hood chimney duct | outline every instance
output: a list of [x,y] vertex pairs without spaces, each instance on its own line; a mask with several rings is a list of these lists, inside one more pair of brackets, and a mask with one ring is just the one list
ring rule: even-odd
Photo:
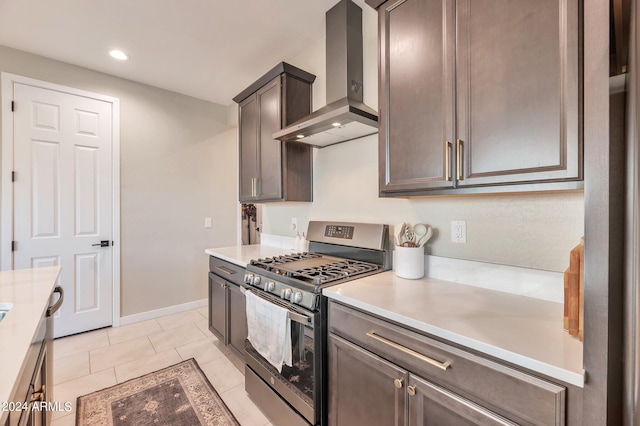
[[363,60],[362,9],[350,0],[341,0],[326,13],[326,99],[327,105],[295,122],[286,128],[274,133],[272,138],[291,143],[303,143],[318,147],[323,147],[378,133],[378,121],[377,112],[363,103]]
[[346,97],[358,102],[363,102],[363,92],[362,87],[363,73],[362,11],[356,4],[349,0],[342,0],[326,13],[326,103],[328,104]]

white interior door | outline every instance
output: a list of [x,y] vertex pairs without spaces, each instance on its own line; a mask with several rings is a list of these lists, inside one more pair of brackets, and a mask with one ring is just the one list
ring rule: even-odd
[[[62,266],[59,282],[65,293],[65,300],[54,321],[55,338],[67,335],[112,325],[113,317],[113,249],[111,243],[113,238],[112,115],[112,106],[110,102],[14,82],[14,162],[15,180],[13,185],[14,209],[14,239],[13,265],[15,269],[57,265]],[[100,247],[100,241],[108,241],[109,247]]]

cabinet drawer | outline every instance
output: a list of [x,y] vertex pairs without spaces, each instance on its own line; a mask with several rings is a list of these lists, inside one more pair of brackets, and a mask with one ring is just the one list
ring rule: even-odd
[[410,372],[426,378],[502,415],[523,425],[564,425],[566,391],[563,387],[489,360],[379,319],[331,301],[329,305],[329,331],[346,339],[396,364]]
[[239,266],[234,264],[215,257],[210,255],[209,267],[210,265],[210,272],[211,272],[221,277],[230,282],[240,285],[243,283],[245,269]]

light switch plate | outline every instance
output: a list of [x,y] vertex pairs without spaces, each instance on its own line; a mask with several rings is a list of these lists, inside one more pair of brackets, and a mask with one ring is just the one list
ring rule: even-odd
[[212,226],[212,218],[205,218],[205,222],[204,227],[207,228],[211,228]]

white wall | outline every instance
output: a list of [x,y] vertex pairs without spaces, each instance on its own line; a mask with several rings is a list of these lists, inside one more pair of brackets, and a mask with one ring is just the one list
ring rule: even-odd
[[[392,225],[403,222],[425,222],[437,230],[426,251],[434,255],[515,265],[554,271],[564,271],[568,264],[568,253],[579,241],[584,232],[583,194],[579,192],[567,193],[553,193],[432,197],[416,199],[384,199],[378,197],[378,174],[377,135],[314,150],[314,203],[287,203],[265,204],[263,208],[263,231],[272,234],[295,236],[290,226],[290,217],[297,217],[300,229],[305,229],[309,220],[341,220],[388,223]],[[364,64],[364,102],[377,110],[377,14],[371,8],[363,7]],[[313,89],[314,110],[325,105],[325,42],[324,38],[287,62],[318,75]],[[451,220],[467,220],[467,244],[451,244],[449,237]]]
[[[207,259],[204,248],[236,244],[237,174],[236,129],[228,127],[226,107],[0,46],[0,70],[37,79],[120,98],[121,120],[121,313],[124,316],[207,298]],[[204,217],[213,217],[213,228],[204,229]]]

